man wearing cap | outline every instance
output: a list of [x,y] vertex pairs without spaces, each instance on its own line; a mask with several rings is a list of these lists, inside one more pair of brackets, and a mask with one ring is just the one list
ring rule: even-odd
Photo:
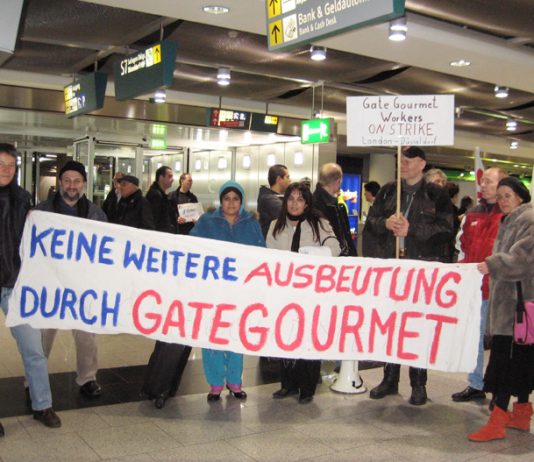
[[[493,246],[499,229],[502,213],[497,202],[497,187],[500,180],[509,176],[505,170],[493,167],[485,170],[481,179],[480,186],[481,199],[478,205],[468,211],[461,225],[458,237],[460,256],[458,260],[461,263],[481,263],[492,254]],[[476,367],[468,376],[468,385],[464,390],[454,393],[451,397],[454,402],[464,402],[485,399],[484,384],[484,339],[488,314],[489,296],[489,274],[484,274],[482,288],[482,296],[480,334]]]
[[117,223],[123,225],[141,229],[155,230],[154,220],[150,204],[145,197],[143,197],[142,192],[139,187],[139,179],[132,175],[126,175],[119,179],[119,189],[121,197],[118,206],[118,219]]
[[[400,237],[400,255],[405,258],[430,261],[446,261],[448,255],[447,246],[453,232],[453,209],[447,190],[436,185],[425,183],[423,172],[426,165],[426,154],[416,146],[403,148],[401,163],[401,215],[396,217],[397,182],[388,183],[380,189],[370,210],[365,225],[365,230],[375,238],[375,253],[369,248],[370,257],[395,258],[396,237]],[[388,395],[397,393],[400,374],[400,365],[387,363],[384,368],[384,376],[382,382],[370,391],[371,399],[380,399]],[[427,400],[426,388],[427,374],[426,369],[410,367],[409,373],[412,391],[409,403],[415,405],[424,405]]]
[[[12,144],[0,143],[0,306],[7,317],[8,311],[8,301],[20,269],[19,248],[22,236],[25,219],[31,205],[30,200],[30,194],[17,184],[17,150]],[[27,324],[10,327],[12,335],[15,339],[23,362],[25,373],[29,386],[29,392],[34,418],[49,427],[61,427],[61,421],[52,408],[52,397],[49,380],[47,360],[43,350],[41,339],[41,332]],[[4,429],[0,423],[0,436],[4,436]]]
[[[88,200],[84,192],[87,180],[87,175],[84,165],[79,162],[70,160],[62,167],[59,174],[59,191],[49,199],[37,205],[34,209],[93,220],[107,222],[106,214],[95,204]],[[91,397],[97,397],[101,395],[101,388],[96,379],[98,367],[97,347],[95,334],[79,330],[71,330],[76,344],[77,372],[76,382],[80,387],[80,391],[85,395]],[[43,329],[42,333],[44,350],[47,358],[51,351],[57,331],[56,329]]]

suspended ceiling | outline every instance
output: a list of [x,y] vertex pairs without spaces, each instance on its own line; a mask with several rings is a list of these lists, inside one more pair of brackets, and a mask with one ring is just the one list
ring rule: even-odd
[[[307,46],[287,52],[272,53],[266,49],[264,0],[219,0],[216,4],[229,6],[230,14],[217,16],[204,14],[201,7],[214,2],[186,0],[101,0],[91,2],[72,0],[27,0],[15,52],[0,68],[0,84],[61,89],[74,75],[98,69],[111,74],[112,63],[126,53],[158,41],[161,35],[179,45],[173,84],[168,93],[168,102],[174,103],[239,108],[305,118],[319,110],[336,118],[340,133],[344,133],[345,101],[347,96],[371,94],[454,94],[458,113],[456,121],[456,147],[430,149],[432,162],[445,166],[468,165],[475,145],[496,159],[530,163],[534,157],[534,67],[534,2],[527,0],[452,1],[430,0],[407,1],[408,39],[400,44],[387,41],[387,25],[383,24],[343,34],[317,43],[328,47],[328,60],[318,63],[310,60]],[[103,133],[112,129],[99,117],[84,118],[63,124],[58,130],[67,137],[71,129],[77,136],[88,128]],[[216,69],[221,66],[229,67],[232,72],[232,85],[223,88],[216,84]],[[136,138],[148,130],[145,122],[122,123],[121,134],[135,133]],[[510,96],[504,100],[494,98],[494,84],[510,86]],[[6,135],[15,124],[6,124],[13,113],[0,113],[0,132]],[[60,123],[51,115],[41,115],[41,131]],[[449,61],[460,58],[469,59],[473,64],[467,68],[450,68]],[[35,117],[27,113],[18,129],[32,131]],[[512,134],[505,129],[506,118],[518,119],[518,129]],[[345,153],[359,152],[345,145],[341,135],[338,151]],[[520,149],[509,151],[510,140],[520,141]],[[27,142],[36,141],[31,134],[19,134]],[[38,142],[53,142],[40,132]],[[188,137],[194,138],[194,131],[188,130]]]

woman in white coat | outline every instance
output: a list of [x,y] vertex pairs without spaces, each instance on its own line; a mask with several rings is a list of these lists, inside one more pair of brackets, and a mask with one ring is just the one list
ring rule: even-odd
[[[297,252],[302,247],[328,247],[333,256],[338,256],[340,252],[340,245],[328,221],[322,217],[320,212],[312,207],[312,195],[310,190],[304,183],[292,183],[287,189],[284,196],[281,211],[278,219],[272,221],[266,238],[267,248]],[[299,403],[307,403],[312,401],[319,378],[321,364],[320,360],[309,360],[299,359],[291,360],[283,359],[281,370],[281,389],[273,393],[273,398],[278,399],[284,398],[292,394],[299,394]]]

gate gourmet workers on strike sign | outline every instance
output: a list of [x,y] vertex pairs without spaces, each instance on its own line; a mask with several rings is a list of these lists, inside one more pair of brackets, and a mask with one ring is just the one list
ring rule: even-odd
[[320,257],[247,246],[188,236],[159,233],[33,210],[27,219],[21,246],[22,268],[9,303],[8,326],[27,323],[37,328],[77,329],[99,333],[123,333],[138,334],[164,341],[273,357],[328,359],[375,359],[449,371],[468,371],[473,369],[477,352],[481,277],[474,264],[455,265],[407,260]]

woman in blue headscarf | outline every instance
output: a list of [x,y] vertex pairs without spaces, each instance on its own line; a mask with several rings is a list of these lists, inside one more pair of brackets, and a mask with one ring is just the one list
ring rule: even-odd
[[[189,235],[230,242],[265,247],[265,242],[259,224],[250,213],[244,210],[245,195],[242,186],[234,181],[228,181],[221,186],[219,196],[221,205],[213,212],[202,215]],[[216,401],[220,399],[220,395],[225,385],[233,396],[238,399],[246,399],[246,394],[241,387],[242,381],[243,359],[242,354],[226,351],[207,349],[202,349],[202,357],[205,376],[211,388],[207,397],[208,401]]]

